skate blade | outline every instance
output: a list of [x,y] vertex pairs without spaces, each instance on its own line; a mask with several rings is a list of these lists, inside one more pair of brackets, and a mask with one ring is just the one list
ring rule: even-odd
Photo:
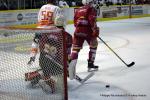
[[88,68],[88,72],[91,72],[98,71],[98,68]]

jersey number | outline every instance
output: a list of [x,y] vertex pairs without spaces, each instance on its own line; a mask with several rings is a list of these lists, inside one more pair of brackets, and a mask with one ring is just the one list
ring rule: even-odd
[[42,21],[46,21],[50,23],[52,22],[53,14],[53,12],[47,11],[42,11],[42,17],[43,15]]

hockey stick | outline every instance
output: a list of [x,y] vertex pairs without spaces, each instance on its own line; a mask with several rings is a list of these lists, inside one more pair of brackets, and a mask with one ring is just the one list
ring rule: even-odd
[[127,67],[131,67],[132,66],[136,63],[134,62],[130,62],[132,63],[128,64],[115,52],[114,51],[111,47],[110,49],[110,45],[109,47],[104,40],[98,36],[98,37],[110,50],[123,62]]

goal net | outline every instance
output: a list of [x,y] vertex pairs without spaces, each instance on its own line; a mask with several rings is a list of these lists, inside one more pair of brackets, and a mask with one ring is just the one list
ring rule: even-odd
[[[64,35],[62,30],[58,29],[34,29],[26,28],[28,29],[14,28],[9,27],[5,28],[0,28],[0,98],[3,100],[67,100],[67,67],[67,60],[65,41],[65,35]],[[27,64],[30,59],[31,56],[30,51],[33,40],[37,33],[39,37],[40,37],[38,41],[39,46],[38,53],[36,56],[35,61],[30,65]],[[54,84],[52,85],[46,83],[50,79],[44,80],[42,77],[46,75],[46,74],[50,75],[53,80],[53,82],[48,82]],[[33,74],[31,79],[27,79],[27,78],[29,74]],[[33,73],[35,73],[38,72],[38,75]],[[51,93],[52,89],[54,89],[53,92],[52,91]]]

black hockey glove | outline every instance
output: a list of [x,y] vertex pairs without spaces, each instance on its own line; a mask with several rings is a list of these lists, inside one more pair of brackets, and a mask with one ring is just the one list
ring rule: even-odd
[[28,63],[26,64],[30,65],[33,64],[31,63],[35,61],[35,56],[32,57],[30,57],[30,59]]

